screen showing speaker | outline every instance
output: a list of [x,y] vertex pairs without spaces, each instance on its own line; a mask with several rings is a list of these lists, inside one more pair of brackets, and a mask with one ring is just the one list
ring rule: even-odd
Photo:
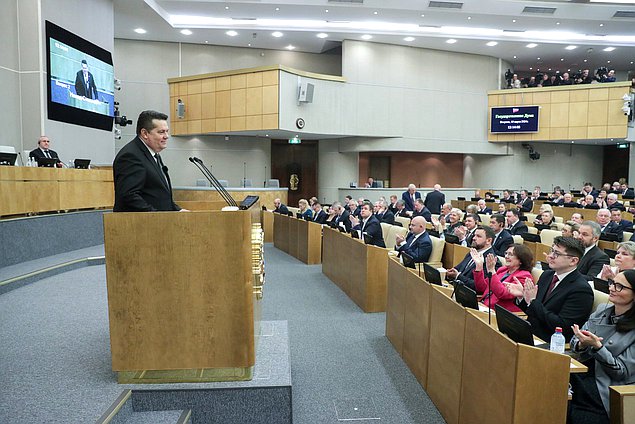
[[47,107],[49,119],[94,128],[111,131],[114,117],[114,71],[112,57],[110,52],[46,20],[47,73],[48,77],[47,91],[48,97]]
[[491,119],[490,132],[495,133],[517,133],[538,132],[538,124],[539,106],[513,106],[511,107],[491,107]]

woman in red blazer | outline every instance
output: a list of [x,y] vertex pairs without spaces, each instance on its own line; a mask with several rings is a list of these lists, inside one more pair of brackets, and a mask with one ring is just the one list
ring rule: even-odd
[[[497,271],[495,267],[497,259],[493,254],[489,254],[486,259],[475,249],[471,249],[471,254],[475,264],[475,268],[473,272],[473,276],[477,292],[483,294],[482,302],[491,308],[498,304],[512,312],[521,312],[521,310],[515,303],[515,296],[509,293],[503,282],[512,282],[516,277],[523,285],[526,278],[532,279],[531,271],[534,261],[533,255],[529,248],[520,244],[513,244],[507,250],[505,254],[506,266],[500,267]],[[485,261],[485,272],[483,267]]]

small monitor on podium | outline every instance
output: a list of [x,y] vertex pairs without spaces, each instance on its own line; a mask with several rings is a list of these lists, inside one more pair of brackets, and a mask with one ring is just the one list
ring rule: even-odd
[[88,169],[91,161],[90,159],[76,159],[75,158],[74,163],[75,168],[80,169]]
[[432,266],[425,263],[423,263],[425,279],[428,283],[439,285],[441,286],[442,284],[440,272],[435,268]]
[[403,262],[403,264],[406,268],[410,268],[414,269],[416,268],[415,263],[415,261],[413,257],[405,252],[401,252],[400,254]]
[[17,153],[14,153],[0,152],[0,165],[9,166],[14,166],[16,161],[17,155]]
[[55,167],[58,161],[59,160],[55,158],[51,158],[39,157],[37,159],[38,167]]
[[535,345],[533,335],[531,324],[498,304],[496,304],[495,307],[496,315],[496,319],[499,331],[506,335],[515,342],[533,346]]
[[259,196],[253,195],[249,195],[245,197],[245,199],[240,203],[239,208],[241,210],[246,210],[250,208],[252,206],[259,200]]
[[456,301],[466,308],[479,309],[478,305],[478,301],[476,292],[462,283],[458,283],[455,287],[455,295]]

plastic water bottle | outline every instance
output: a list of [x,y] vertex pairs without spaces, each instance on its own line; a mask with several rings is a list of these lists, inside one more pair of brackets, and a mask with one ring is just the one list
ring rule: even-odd
[[556,327],[555,332],[552,336],[550,342],[550,351],[563,354],[565,350],[565,339],[562,333],[562,327]]
[[33,166],[33,162],[31,157],[29,156],[27,163],[26,167],[27,165],[27,167],[31,167]]

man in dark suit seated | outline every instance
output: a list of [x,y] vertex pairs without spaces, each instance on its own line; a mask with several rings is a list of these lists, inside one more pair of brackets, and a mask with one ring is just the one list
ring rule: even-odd
[[627,183],[622,183],[620,186],[620,193],[621,193],[623,197],[629,198],[633,198],[635,196],[635,192],[633,188],[629,188]]
[[378,219],[372,214],[372,204],[369,202],[365,202],[362,206],[359,219],[355,217],[350,217],[351,224],[353,224],[352,231],[359,231],[360,239],[365,240],[364,234],[370,235],[370,239],[368,244],[384,248],[386,247],[383,238],[382,228]]
[[185,211],[173,201],[171,184],[167,168],[163,163],[159,155],[167,146],[169,135],[168,116],[155,110],[142,111],[138,118],[136,130],[137,136],[120,150],[114,159],[113,168],[115,199],[113,211],[119,212]]
[[385,223],[393,225],[395,221],[395,217],[393,213],[388,209],[387,202],[384,200],[380,200],[375,203],[375,213],[377,218],[381,223]]
[[458,236],[460,241],[460,244],[465,247],[471,247],[475,232],[478,227],[481,223],[480,215],[476,214],[467,214],[464,219],[464,226],[455,229],[454,234]]
[[611,221],[617,224],[618,228],[623,232],[625,231],[633,233],[633,222],[628,220],[622,219],[622,212],[618,209],[611,209]]
[[390,203],[388,207],[388,208],[393,214],[394,215],[397,211],[397,205],[398,199],[396,195],[390,195]]
[[278,213],[284,215],[288,215],[289,211],[286,205],[283,204],[279,198],[275,198],[277,199],[274,199],[274,204],[275,208],[273,212]]
[[573,197],[571,193],[565,193],[562,198],[560,202],[558,202],[558,206],[569,207],[578,207],[578,205],[573,199]]
[[581,198],[578,202],[580,206],[581,207],[585,209],[600,209],[599,205],[595,202],[595,197],[594,199],[593,195],[588,194]]
[[477,203],[478,209],[478,213],[481,214],[491,215],[493,211],[492,210],[492,209],[488,207],[484,199],[480,199]]
[[518,209],[511,209],[506,212],[507,229],[511,235],[520,235],[528,232],[528,228],[520,219],[520,213]]
[[426,225],[427,223],[423,217],[414,217],[410,224],[410,231],[405,238],[400,235],[396,235],[396,243],[395,250],[401,253],[405,253],[414,259],[415,263],[427,262],[432,251],[432,243],[429,235],[426,230]]
[[422,199],[419,198],[415,201],[414,210],[411,215],[411,217],[421,216],[425,218],[427,222],[431,222],[431,212],[426,208]]
[[524,213],[528,213],[532,211],[533,207],[533,202],[529,196],[528,191],[526,190],[521,190],[520,192],[520,196],[516,204],[520,210],[520,211]]
[[508,190],[504,190],[502,194],[502,196],[500,200],[501,202],[510,203],[514,203],[515,205],[515,197],[511,195],[510,191]]
[[[349,220],[350,212],[344,208],[340,202],[336,201],[331,206],[329,210],[329,218],[328,223],[331,227],[336,228],[342,228],[348,233],[352,229],[350,218]],[[355,201],[350,201],[354,204],[355,204]]]
[[550,269],[543,272],[537,284],[528,278],[524,283],[524,287],[519,281],[505,283],[510,293],[517,297],[516,303],[527,315],[527,319],[531,324],[534,335],[548,342],[556,327],[561,327],[566,340],[569,341],[574,334],[571,328],[573,324],[581,325],[586,322],[591,312],[594,299],[593,292],[585,277],[576,269],[584,252],[584,248],[580,241],[570,237],[557,236],[547,257]]
[[[454,268],[447,270],[446,279],[450,281],[457,280],[461,281],[468,287],[475,290],[475,285],[473,277],[473,271],[475,268],[475,264],[469,251],[463,260],[457,265]],[[471,246],[474,248],[485,257],[491,253],[495,255],[492,245],[495,235],[493,230],[489,227],[482,227],[480,226],[475,230]],[[497,264],[496,268],[500,267],[500,264],[497,259]]]
[[407,211],[414,211],[414,206],[415,200],[421,198],[421,194],[416,191],[416,186],[413,184],[409,184],[408,190],[402,193],[402,200],[404,200],[405,207]]
[[445,195],[441,191],[441,187],[439,184],[435,184],[432,192],[428,193],[425,199],[424,204],[431,212],[433,214],[440,214],[441,207],[445,202]]
[[584,248],[584,253],[577,266],[578,272],[584,275],[587,280],[591,280],[599,274],[603,266],[610,264],[610,257],[596,246],[601,233],[601,226],[596,222],[586,220],[580,226],[577,238],[582,244]]
[[394,214],[395,217],[409,217],[408,211],[405,207],[405,202],[403,199],[397,200],[396,211]]
[[607,208],[610,210],[614,209],[618,209],[625,212],[625,208],[624,204],[620,203],[618,200],[617,194],[613,193],[609,193],[606,200]]
[[50,144],[50,139],[44,135],[39,137],[38,142],[38,148],[34,149],[29,153],[29,157],[36,159],[39,158],[48,158],[57,159],[57,163],[59,168],[61,166],[61,162],[57,153],[49,148]]
[[319,202],[315,202],[312,206],[313,212],[313,216],[311,220],[312,222],[320,224],[325,224],[327,220],[328,216],[324,211],[321,204]]
[[490,220],[489,227],[494,231],[495,235],[494,240],[492,243],[492,247],[495,252],[497,256],[504,256],[507,249],[514,243],[513,238],[509,231],[505,230],[505,217],[500,214],[492,214]]
[[[623,231],[618,223],[614,222],[611,218],[611,212],[607,209],[598,209],[596,216],[596,221],[599,225],[601,229],[601,234],[615,234],[620,243],[623,239]],[[618,211],[620,209],[613,209]]]
[[372,177],[369,177],[367,181],[367,183],[365,183],[365,188],[377,188],[378,186],[377,181],[376,183]]

